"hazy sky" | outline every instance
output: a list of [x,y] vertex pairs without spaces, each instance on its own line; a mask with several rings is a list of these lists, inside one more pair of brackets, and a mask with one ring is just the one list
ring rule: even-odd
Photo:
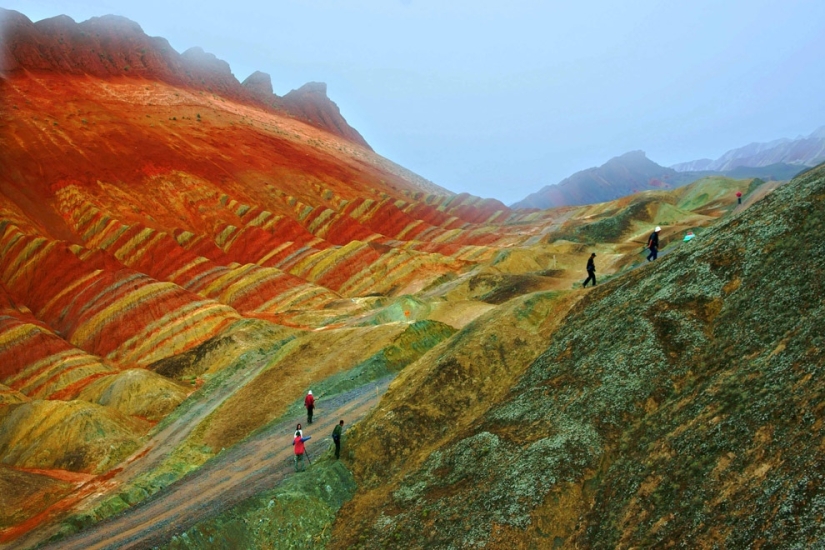
[[329,96],[377,152],[454,191],[498,198],[509,204],[542,187],[629,150],[643,149],[653,161],[666,165],[704,157],[716,158],[727,150],[753,142],[807,134],[825,123],[825,0],[629,0],[531,0],[277,0],[261,1],[159,0],[121,1],[89,0],[0,0],[0,6],[20,11],[34,21],[64,13],[78,21],[111,13],[135,19],[149,35],[165,37],[179,52],[197,45],[229,62],[240,81],[257,69],[269,73],[279,96],[309,81],[327,81]]

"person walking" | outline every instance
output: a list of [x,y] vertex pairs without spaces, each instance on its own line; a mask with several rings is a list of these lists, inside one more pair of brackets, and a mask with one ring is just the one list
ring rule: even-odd
[[315,406],[315,400],[312,393],[310,389],[305,399],[305,407],[307,410],[307,418],[308,424],[312,424],[313,413]]
[[741,196],[742,198],[742,192],[737,190],[736,195],[738,203],[739,204],[741,205],[742,203]]
[[593,252],[587,262],[586,269],[588,274],[588,278],[583,282],[583,287],[587,287],[588,282],[592,281],[594,287],[597,283],[596,281],[595,270],[596,272],[594,261],[596,254]]
[[299,422],[296,426],[295,436],[296,435],[301,435],[302,437],[302,426]]
[[650,249],[650,253],[647,257],[648,262],[656,260],[658,255],[659,243],[659,233],[662,227],[656,226],[648,241],[648,248]]
[[306,454],[305,442],[312,438],[311,436],[303,437],[300,431],[296,431],[296,434],[293,440],[294,451],[295,455],[294,459],[296,472],[299,471],[305,470],[305,466],[303,464],[303,460]]
[[335,458],[339,459],[340,456],[341,440],[343,430],[344,420],[340,420],[339,424],[335,427],[333,431],[332,436],[335,446]]

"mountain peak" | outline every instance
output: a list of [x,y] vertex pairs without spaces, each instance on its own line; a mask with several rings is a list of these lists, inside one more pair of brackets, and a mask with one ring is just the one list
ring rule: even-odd
[[638,166],[653,166],[659,168],[663,168],[649,159],[644,151],[640,150],[636,150],[634,151],[630,151],[621,155],[614,157],[605,163],[602,167],[613,165]]
[[670,188],[689,183],[690,178],[682,175],[671,169],[659,165],[647,157],[643,150],[634,150],[612,158],[602,165],[577,172],[555,185],[547,186],[511,206],[515,208],[546,208],[604,202],[645,190]]
[[646,153],[642,150],[633,150],[635,151],[630,151],[613,158],[616,159],[623,159],[634,160],[643,159],[647,160]]
[[341,114],[337,105],[327,97],[327,84],[322,82],[309,82],[297,89],[292,90],[282,97],[285,107],[290,111],[311,124],[342,136],[351,141],[370,148],[365,139],[353,128],[348,125]]
[[232,76],[230,65],[225,61],[220,59],[214,54],[205,51],[199,45],[188,49],[181,54],[181,58],[192,68],[196,68],[228,76]]
[[316,82],[312,81],[305,84],[296,90],[293,90],[289,93],[308,94],[310,93],[314,94],[318,94],[327,97],[327,84],[323,82]]
[[260,71],[255,71],[246,78],[242,83],[242,85],[255,94],[266,96],[268,97],[273,95],[273,89],[270,74]]
[[820,142],[825,139],[825,126],[821,126],[808,136],[801,135],[794,139],[782,138],[768,142],[752,142],[745,146],[730,150],[715,160],[705,159],[680,163],[671,167],[680,172],[700,170],[707,170],[721,172],[727,172],[742,167],[760,168],[776,165],[813,166],[825,160],[825,144]]
[[825,125],[823,125],[818,128],[807,137],[810,139],[825,139]]

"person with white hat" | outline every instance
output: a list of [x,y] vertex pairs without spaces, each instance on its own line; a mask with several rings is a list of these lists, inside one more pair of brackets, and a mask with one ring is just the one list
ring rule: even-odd
[[658,255],[659,241],[659,233],[661,230],[661,226],[656,226],[648,241],[648,248],[650,249],[650,253],[647,257],[648,262],[656,260]]
[[305,398],[305,406],[307,410],[307,418],[308,424],[312,424],[313,413],[315,406],[315,400],[312,394],[312,390],[309,390],[307,395]]

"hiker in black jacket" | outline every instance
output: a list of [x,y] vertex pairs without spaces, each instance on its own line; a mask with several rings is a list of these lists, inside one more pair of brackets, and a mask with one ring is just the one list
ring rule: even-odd
[[594,287],[597,283],[596,282],[594,258],[597,256],[595,253],[592,253],[590,258],[588,259],[586,269],[588,274],[588,278],[583,282],[583,287],[587,287],[588,282],[592,281]]
[[656,226],[654,231],[649,238],[648,243],[648,248],[650,249],[650,253],[647,257],[647,262],[652,261],[657,259],[659,246],[659,233],[662,227]]

